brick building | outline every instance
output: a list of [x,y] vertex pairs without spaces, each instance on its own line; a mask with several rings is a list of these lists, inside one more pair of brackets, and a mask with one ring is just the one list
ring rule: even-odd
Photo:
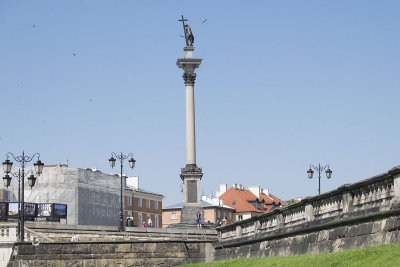
[[126,177],[126,185],[124,193],[124,206],[125,218],[128,219],[129,218],[133,220],[133,227],[142,227],[143,222],[147,223],[150,216],[154,228],[161,228],[163,220],[162,219],[162,199],[165,197],[161,194],[160,194],[145,190],[139,188],[139,176],[135,176],[131,177]]

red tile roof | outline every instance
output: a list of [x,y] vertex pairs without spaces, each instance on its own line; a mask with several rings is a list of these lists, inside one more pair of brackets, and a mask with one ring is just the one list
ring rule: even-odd
[[265,210],[265,213],[267,213],[271,211],[274,207],[273,205],[266,205],[264,206]]
[[[223,199],[225,205],[227,205],[231,207],[236,208],[236,212],[247,212],[245,211],[254,212],[264,212],[261,210],[257,209],[250,203],[247,201],[256,201],[257,197],[250,191],[245,189],[241,190],[232,187],[229,189],[223,194],[218,198]],[[235,205],[233,205],[233,201],[236,201]]]
[[274,201],[272,198],[264,193],[261,193],[260,196],[260,200],[265,200],[263,201],[267,204],[271,204],[272,205]]
[[[271,194],[267,195],[261,192],[260,199],[256,196],[248,189],[235,189],[233,186],[224,193],[218,198],[223,199],[225,205],[227,205],[231,207],[236,208],[236,212],[254,212],[265,213],[269,212],[274,208],[274,204],[276,205],[284,203],[283,201],[276,197]],[[264,207],[262,210],[260,204],[259,206],[260,208],[256,209],[253,203],[249,203],[257,201],[258,201],[259,205],[264,199]],[[234,201],[236,201],[234,206],[233,203]]]
[[268,195],[274,200],[276,204],[280,204],[278,203],[282,204],[287,202],[283,201],[275,196],[271,194]]

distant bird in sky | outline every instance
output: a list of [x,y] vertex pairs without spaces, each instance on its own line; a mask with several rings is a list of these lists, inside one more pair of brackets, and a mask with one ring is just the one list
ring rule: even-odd
[[208,20],[206,18],[205,21],[204,19],[202,23],[204,23]]
[[75,55],[76,57],[76,53],[72,53],[74,57]]
[[92,102],[93,100],[94,99],[90,98],[89,101]]
[[34,28],[36,28],[36,25],[34,24],[31,26]]

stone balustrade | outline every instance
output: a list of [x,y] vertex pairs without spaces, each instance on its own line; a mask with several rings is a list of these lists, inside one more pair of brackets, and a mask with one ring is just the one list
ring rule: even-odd
[[17,224],[15,223],[4,223],[0,224],[0,243],[5,243],[16,242],[17,240]]
[[238,238],[253,236],[259,233],[271,232],[280,229],[294,227],[309,222],[319,220],[326,222],[354,216],[364,215],[370,213],[387,211],[394,207],[400,207],[400,166],[391,169],[387,172],[353,184],[346,184],[332,191],[312,197],[305,198],[301,202],[283,207],[277,208],[268,213],[232,224],[225,227],[218,228],[219,237],[219,241],[225,241]]

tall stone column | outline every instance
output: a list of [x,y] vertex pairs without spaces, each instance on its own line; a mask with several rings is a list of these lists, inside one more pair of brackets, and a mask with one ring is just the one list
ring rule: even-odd
[[181,223],[186,224],[196,224],[196,215],[199,210],[203,214],[201,203],[200,186],[200,181],[203,175],[201,168],[197,167],[196,162],[195,124],[194,86],[196,77],[195,69],[200,66],[202,59],[198,58],[193,58],[194,47],[190,46],[186,46],[184,50],[186,54],[184,58],[179,58],[177,61],[177,66],[185,71],[182,76],[185,84],[186,94],[186,166],[181,169],[181,174],[180,176],[183,181],[184,206],[181,215]]

